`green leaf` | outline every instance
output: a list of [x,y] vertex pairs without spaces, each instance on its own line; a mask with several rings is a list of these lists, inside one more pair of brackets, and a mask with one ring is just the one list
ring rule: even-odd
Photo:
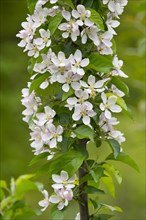
[[89,8],[89,9],[91,13],[90,20],[95,23],[95,24],[99,29],[104,30],[104,26],[103,21],[99,13],[93,9]]
[[63,3],[65,3],[73,9],[75,9],[74,5],[72,1],[73,0],[64,0]]
[[89,186],[89,185],[85,187],[85,192],[89,194],[104,194],[105,192],[104,191],[97,188],[93,186]]
[[74,94],[74,90],[72,89],[71,88],[68,92],[64,92],[62,97],[62,101],[64,101],[69,97]]
[[125,111],[129,111],[128,110],[127,106],[123,98],[119,97],[117,97],[117,99],[116,103],[122,107]]
[[101,180],[105,185],[109,192],[114,198],[115,196],[115,188],[113,180],[109,173],[108,174],[105,170],[104,173],[106,176],[101,178]]
[[90,64],[89,63],[88,68],[93,69],[100,72],[109,73],[112,69],[113,68],[112,59],[107,56],[104,55],[104,56],[97,53],[93,53],[89,56]]
[[95,0],[84,0],[84,1],[83,5],[87,8],[90,8],[92,5],[94,1]]
[[113,215],[105,214],[100,214],[97,216],[95,216],[91,219],[94,220],[107,220],[111,218],[112,216],[113,218]]
[[27,0],[27,6],[31,14],[32,12],[33,14],[35,7],[35,6],[38,0]]
[[52,219],[53,220],[63,220],[64,219],[64,215],[62,211],[56,210],[55,211],[51,213]]
[[51,154],[47,153],[49,152],[45,152],[43,153],[42,153],[36,156],[30,161],[29,166],[33,165],[37,163],[41,160]]
[[97,183],[104,174],[104,168],[100,167],[96,168],[95,170],[91,170],[90,172],[95,182]]
[[78,139],[82,139],[87,138],[91,140],[93,143],[94,141],[94,131],[89,127],[85,125],[82,125],[80,126],[74,130],[74,132],[76,135]]
[[6,190],[8,190],[7,184],[6,181],[2,180],[0,180],[0,188],[2,188]]
[[61,141],[59,144],[59,145],[61,148],[62,152],[67,152],[71,146],[74,142],[75,140],[73,138],[69,137],[63,137],[62,143]]
[[117,206],[112,206],[102,203],[101,204],[102,206],[109,209],[110,211],[114,211],[123,212],[121,208]]
[[129,93],[129,89],[127,85],[121,80],[117,77],[112,77],[112,78],[111,82],[120,90],[126,94],[124,95],[127,95],[128,97]]
[[33,90],[37,90],[42,82],[44,82],[49,76],[49,75],[47,72],[46,74],[40,75],[40,74],[36,76],[36,77],[32,82],[30,86],[30,94]]
[[72,176],[79,168],[83,162],[85,158],[86,157],[79,152],[74,150],[73,150],[66,153],[61,153],[57,155],[56,155],[49,161],[39,170],[37,174],[39,175],[43,173],[47,172],[50,177],[51,177],[52,174],[55,174],[60,173],[61,170],[65,170],[66,171]]
[[114,157],[117,158],[117,157],[120,153],[120,147],[119,143],[115,140],[114,139],[110,139],[106,142],[108,142],[112,149],[114,154]]
[[120,153],[117,157],[116,159],[113,154],[111,154],[105,159],[108,160],[114,160],[122,162],[128,165],[133,168],[137,171],[139,172],[139,167],[138,166],[132,158],[128,155],[122,152],[120,152]]
[[114,166],[110,164],[106,164],[108,163],[104,164],[103,163],[103,167],[109,172],[114,175],[118,183],[121,184],[122,180],[122,178],[118,170],[114,168]]
[[57,29],[63,18],[61,12],[59,12],[59,13],[55,15],[55,16],[50,19],[49,23],[48,28],[50,30],[52,37],[53,35]]

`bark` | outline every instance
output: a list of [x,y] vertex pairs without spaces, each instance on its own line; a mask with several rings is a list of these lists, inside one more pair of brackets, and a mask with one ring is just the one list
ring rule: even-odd
[[[79,201],[80,215],[80,219],[83,220],[89,220],[89,216],[88,201],[88,197],[87,193],[84,193],[85,187],[86,187],[88,183],[87,182],[81,183],[83,177],[87,174],[88,174],[88,173],[85,161],[84,161],[79,169]],[[87,140],[85,139],[79,141],[80,147],[84,148],[86,151],[86,146]]]

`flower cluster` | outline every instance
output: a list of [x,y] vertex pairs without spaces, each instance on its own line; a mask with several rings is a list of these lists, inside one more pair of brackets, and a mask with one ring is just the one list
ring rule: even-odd
[[68,173],[65,171],[61,171],[60,175],[53,174],[52,177],[52,181],[53,179],[54,183],[52,186],[53,190],[54,188],[54,192],[49,198],[49,195],[47,191],[45,190],[42,191],[42,195],[43,194],[45,198],[39,202],[39,205],[44,208],[42,208],[41,211],[45,211],[45,210],[51,202],[53,204],[58,204],[57,207],[60,211],[61,210],[66,206],[68,206],[68,204],[73,198],[73,192],[72,190],[75,186],[76,175],[72,176],[74,177],[69,178]]

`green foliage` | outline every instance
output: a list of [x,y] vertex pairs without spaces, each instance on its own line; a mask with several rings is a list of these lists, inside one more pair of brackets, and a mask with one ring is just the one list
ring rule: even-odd
[[4,196],[1,200],[0,213],[2,218],[0,219],[5,220],[9,220],[14,219],[12,220],[29,219],[33,216],[38,216],[42,213],[38,210],[33,208],[29,206],[25,200],[24,202],[24,196],[29,192],[30,194],[30,191],[37,190],[37,191],[42,190],[43,186],[41,183],[34,182],[31,180],[34,175],[35,174],[28,174],[20,176],[15,180],[12,177],[10,184],[10,190],[7,186],[7,184],[5,181],[1,180],[0,183],[0,188],[4,195]]
[[49,22],[48,28],[50,31],[52,36],[53,36],[55,32],[58,28],[58,27],[61,22],[63,18],[61,13],[56,14],[54,17],[52,17]]
[[110,139],[106,142],[108,142],[112,149],[114,153],[113,153],[115,158],[117,158],[117,157],[120,153],[120,148],[121,148],[119,144],[116,140],[112,139]]
[[92,69],[100,72],[109,73],[112,69],[113,68],[112,61],[111,57],[104,55],[104,56],[97,53],[93,53],[89,56],[90,64],[88,66],[89,69]]
[[35,7],[35,6],[38,0],[27,0],[27,6],[31,14],[32,12],[33,14]]
[[90,18],[92,22],[93,21],[98,28],[102,30],[104,30],[104,26],[103,21],[99,13],[93,9],[90,8],[89,10],[90,10],[91,14]]
[[78,139],[86,139],[84,138],[90,139],[93,143],[94,141],[94,131],[89,127],[85,125],[82,125],[80,126],[74,130],[74,132],[76,135]]

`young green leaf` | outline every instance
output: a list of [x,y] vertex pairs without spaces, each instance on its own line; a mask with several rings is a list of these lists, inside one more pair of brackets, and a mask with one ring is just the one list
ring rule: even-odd
[[117,206],[112,206],[102,203],[101,204],[102,206],[112,211],[114,211],[123,212],[121,208]]
[[89,194],[104,194],[105,192],[104,191],[97,188],[93,186],[88,185],[88,186],[85,187],[85,192]]
[[33,90],[37,90],[42,82],[44,82],[49,76],[49,74],[48,73],[44,73],[46,74],[36,76],[36,77],[32,82],[30,86],[30,94]]
[[95,0],[84,0],[83,4],[84,4],[86,8],[91,8],[94,1]]
[[27,0],[27,6],[31,14],[32,12],[33,14],[35,7],[35,6],[38,0]]
[[69,97],[74,94],[74,90],[72,89],[71,88],[68,92],[64,92],[62,96],[62,101],[64,101]]
[[95,216],[91,219],[94,220],[107,220],[113,217],[113,215],[105,214],[100,214],[97,216]]
[[110,139],[106,142],[108,142],[113,151],[114,157],[117,158],[117,157],[120,153],[120,147],[119,143],[115,140],[114,139]]
[[122,180],[122,178],[118,170],[114,168],[114,166],[110,164],[106,164],[108,163],[101,165],[109,172],[114,175],[114,176],[119,184],[121,184]]
[[90,64],[89,63],[88,68],[93,69],[100,72],[109,73],[112,69],[113,68],[112,59],[107,56],[104,55],[104,56],[97,53],[93,53],[89,56]]
[[105,177],[102,177],[101,180],[105,185],[109,192],[114,198],[115,196],[115,188],[114,183],[112,178],[108,172],[104,171]]
[[49,23],[48,28],[50,30],[52,37],[53,35],[57,29],[63,18],[61,12],[59,12],[59,13],[55,15],[55,16],[51,18]]
[[95,24],[100,30],[104,30],[104,26],[103,21],[99,13],[93,9],[89,8],[89,9],[91,13],[90,20],[95,23]]
[[72,1],[73,0],[65,0],[62,2],[64,2],[73,9],[75,9],[74,5]]
[[91,140],[93,143],[94,141],[94,131],[89,127],[85,125],[82,125],[80,126],[74,130],[74,132],[76,135],[78,139],[82,139],[87,138]]
[[42,153],[36,156],[30,161],[29,166],[33,165],[37,163],[49,155],[50,155],[49,152],[46,152]]
[[105,159],[108,160],[114,160],[122,162],[128,165],[133,168],[137,171],[139,172],[139,170],[138,166],[132,158],[128,155],[123,152],[119,152],[121,153],[115,158],[113,154],[111,154]]
[[90,173],[92,176],[95,182],[97,183],[104,174],[104,168],[100,167],[97,167],[95,170],[91,170]]

